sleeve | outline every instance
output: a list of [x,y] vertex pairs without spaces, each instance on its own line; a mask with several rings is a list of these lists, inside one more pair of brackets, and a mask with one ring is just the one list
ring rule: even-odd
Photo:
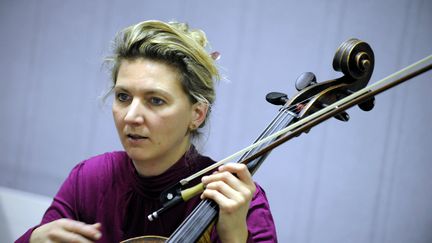
[[78,220],[78,207],[79,197],[77,188],[78,178],[80,170],[83,165],[84,164],[80,163],[73,169],[67,179],[65,180],[60,189],[54,198],[52,204],[48,208],[44,215],[40,224],[30,229],[23,235],[14,242],[19,243],[25,243],[29,242],[33,230],[40,226],[61,218],[68,218]]
[[[277,242],[277,237],[276,230],[273,218],[271,213],[269,204],[264,190],[256,182],[256,190],[253,198],[251,202],[247,217],[248,232],[248,236],[247,243],[264,242],[268,243],[272,243]],[[216,227],[214,227],[211,236],[212,242],[220,242],[216,231]]]
[[256,191],[254,196],[251,202],[250,207],[247,218],[248,232],[249,230],[248,242],[277,242],[277,237],[276,230],[273,218],[271,213],[269,204],[264,190],[256,183]]

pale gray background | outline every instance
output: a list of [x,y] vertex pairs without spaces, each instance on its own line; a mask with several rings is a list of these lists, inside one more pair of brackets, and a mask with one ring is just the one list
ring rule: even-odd
[[[46,0],[42,1],[4,0],[0,3],[0,66],[1,82],[0,109],[0,185],[52,197],[72,167],[81,160],[106,151],[121,149],[112,120],[109,103],[102,106],[98,98],[108,85],[109,76],[101,64],[110,49],[110,41],[121,28],[145,19],[177,20],[205,30],[214,50],[221,52],[220,67],[227,80],[218,84],[218,96],[203,151],[216,159],[220,159],[249,144],[259,133],[276,113],[277,108],[267,103],[263,98],[268,91],[280,91],[294,95],[294,79],[304,71],[313,71],[321,81],[341,76],[330,68],[335,50],[342,41],[354,36],[367,41],[375,51],[376,63],[372,83],[415,61],[432,53],[432,0],[364,1],[327,0],[323,1],[204,1],[200,0],[180,1],[101,1],[76,0],[72,1]],[[295,139],[272,153],[255,177],[267,192],[277,226],[280,242],[410,242],[415,243],[432,242],[432,151],[431,72],[377,97],[375,110],[367,113],[356,108],[350,109],[351,121],[344,124],[333,119],[315,128],[308,134]]]

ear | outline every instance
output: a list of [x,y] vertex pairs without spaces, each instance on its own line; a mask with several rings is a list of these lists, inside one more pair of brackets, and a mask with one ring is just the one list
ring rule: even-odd
[[201,102],[196,102],[196,103],[192,105],[191,123],[190,126],[189,126],[191,130],[195,130],[201,126],[205,120],[208,112],[208,104]]

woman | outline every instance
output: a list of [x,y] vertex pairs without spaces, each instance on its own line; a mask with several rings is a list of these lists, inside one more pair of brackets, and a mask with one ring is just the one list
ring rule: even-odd
[[262,189],[254,183],[247,168],[241,164],[229,164],[219,167],[217,172],[206,176],[201,179],[206,188],[202,195],[169,210],[152,223],[145,217],[160,208],[159,194],[166,188],[184,178],[214,163],[211,159],[198,153],[191,142],[192,138],[198,136],[199,128],[203,127],[208,117],[215,96],[213,81],[218,79],[218,72],[210,55],[205,51],[206,37],[202,31],[188,29],[187,25],[178,23],[165,23],[157,21],[145,21],[129,27],[122,31],[116,39],[114,54],[111,60],[114,98],[112,109],[117,130],[125,152],[111,152],[91,158],[77,165],[63,184],[44,216],[41,223],[24,234],[17,242],[116,242],[141,235],[158,235],[168,237],[202,199],[207,198],[215,201],[219,206],[219,214],[217,222],[211,231],[211,240],[223,242],[276,242],[276,235],[273,221],[265,195]]

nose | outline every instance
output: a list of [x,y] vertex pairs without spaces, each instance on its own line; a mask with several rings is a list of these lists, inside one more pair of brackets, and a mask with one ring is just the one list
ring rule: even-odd
[[144,107],[139,99],[134,99],[128,107],[127,112],[124,118],[124,121],[129,124],[138,125],[142,124],[144,121]]

